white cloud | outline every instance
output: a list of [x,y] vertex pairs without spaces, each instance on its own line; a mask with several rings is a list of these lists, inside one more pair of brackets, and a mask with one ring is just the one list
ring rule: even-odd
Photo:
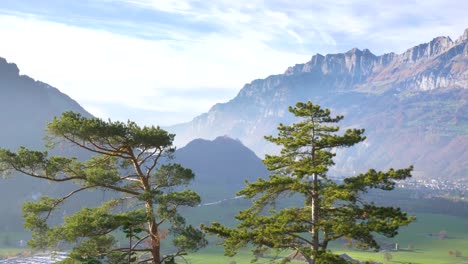
[[140,6],[148,8],[149,7],[162,11],[166,12],[179,13],[185,13],[189,10],[191,9],[190,1],[178,0],[120,0],[120,1],[129,3],[130,4],[140,5]]
[[354,47],[367,48],[377,54],[393,51],[399,53],[412,46],[427,41],[436,36],[443,35],[449,35],[455,37],[461,34],[467,26],[466,11],[468,7],[468,1],[450,0],[417,0],[409,1],[405,0],[385,1],[364,0],[302,1],[283,1],[279,0],[265,1],[260,0],[218,1],[201,1],[193,0],[171,1],[149,0],[117,0],[139,6],[178,15],[186,21],[202,21],[219,27],[218,31],[231,37],[260,34],[253,39],[261,41],[268,46],[282,47],[286,50],[294,50],[309,54],[337,52],[343,52]]
[[[125,120],[129,118],[148,123],[151,110],[158,116],[165,111],[174,118],[154,118],[163,122],[186,121],[207,110],[215,103],[228,100],[246,83],[256,79],[283,72],[288,66],[305,62],[315,53],[325,54],[346,51],[354,47],[367,48],[377,54],[393,51],[402,52],[407,48],[429,40],[438,35],[449,35],[454,38],[461,34],[467,25],[465,12],[468,8],[466,1],[448,0],[428,0],[377,2],[369,0],[301,1],[265,1],[261,0],[239,1],[143,0],[107,0],[105,7],[118,3],[130,8],[139,15],[138,10],[143,10],[148,17],[137,21],[130,17],[118,17],[104,22],[102,17],[78,14],[73,23],[84,22],[85,26],[95,25],[109,31],[70,25],[71,20],[63,19],[68,24],[53,22],[44,14],[35,17],[13,10],[7,11],[12,15],[0,15],[0,55],[10,61],[17,63],[22,73],[51,84],[78,101],[96,115]],[[217,95],[204,98],[194,97],[195,91]],[[145,112],[146,118],[139,117],[135,108]],[[158,19],[161,11],[168,20]],[[117,105],[133,111],[118,110]],[[152,19],[150,11],[159,12]],[[60,17],[54,17],[54,21],[61,21]]]
[[[220,99],[227,100],[231,98],[209,98],[205,100],[168,96],[172,91],[211,90],[215,93],[220,90],[237,91],[246,83],[254,79],[276,73],[281,73],[287,66],[299,61],[306,61],[308,57],[286,52],[278,52],[258,41],[245,38],[229,38],[214,33],[198,40],[174,44],[166,40],[147,40],[96,30],[82,28],[30,18],[1,15],[0,20],[0,33],[2,37],[0,44],[1,56],[12,62],[17,63],[22,73],[48,83],[74,98],[85,106],[98,103],[117,103],[127,107],[182,112],[191,117],[207,110]],[[108,111],[96,110],[95,114],[101,115]]]

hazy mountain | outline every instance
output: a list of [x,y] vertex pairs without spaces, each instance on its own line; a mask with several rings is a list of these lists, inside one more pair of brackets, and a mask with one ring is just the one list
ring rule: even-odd
[[236,97],[228,102],[214,105],[210,111],[195,118],[190,122],[174,126],[169,129],[177,134],[177,142],[180,146],[194,138],[214,138],[220,135],[228,135],[234,138],[238,138],[260,156],[275,149],[263,140],[263,136],[275,133],[278,123],[290,123],[294,120],[287,111],[287,107],[297,102],[310,100],[332,110],[336,114],[345,114],[345,119],[341,125],[344,128],[352,126],[366,128],[368,138],[365,143],[348,151],[339,152],[335,174],[344,175],[370,167],[384,168],[394,166],[415,165],[416,175],[440,178],[465,176],[468,169],[468,89],[468,28],[459,39],[453,41],[448,37],[438,37],[427,43],[416,46],[401,54],[392,53],[376,56],[366,49],[360,50],[355,48],[345,53],[323,55],[315,54],[309,62],[289,67],[284,73],[253,81],[242,88]]
[[[43,149],[44,143],[45,126],[55,116],[59,116],[62,112],[70,110],[79,112],[85,116],[91,116],[80,105],[63,93],[47,84],[34,80],[28,76],[20,75],[18,67],[0,57],[0,120],[4,125],[0,131],[0,147],[16,150],[20,146],[26,146],[32,149]],[[196,174],[196,178],[191,186],[201,194],[204,203],[217,201],[234,197],[236,192],[244,187],[244,179],[251,181],[267,175],[267,171],[259,158],[249,149],[236,140],[226,137],[219,137],[212,141],[198,139],[191,142],[186,146],[177,150],[174,161],[192,169]],[[71,191],[74,187],[69,184],[55,184],[22,175],[18,175],[5,179],[0,179],[0,210],[2,214],[0,221],[0,232],[17,231],[22,229],[21,206],[26,201],[37,198],[42,195],[58,196]],[[82,206],[101,201],[109,196],[101,192],[85,193],[78,198],[70,199],[71,205],[63,209],[67,210],[73,210]],[[79,153],[74,148],[71,153]],[[71,152],[65,149],[60,151]]]
[[15,148],[21,145],[27,146],[42,147],[43,145],[42,139],[44,134],[44,129],[47,123],[52,120],[54,116],[59,116],[62,112],[70,110],[81,113],[86,116],[91,116],[78,103],[55,88],[47,84],[33,79],[25,75],[20,75],[17,65],[12,63],[8,63],[4,58],[0,58],[0,121],[3,125],[0,131],[0,146],[4,147]]
[[[0,130],[0,147],[15,150],[20,146],[24,146],[34,149],[43,149],[46,124],[52,120],[54,116],[58,116],[65,111],[72,111],[79,112],[85,116],[92,116],[76,102],[55,88],[24,75],[20,75],[18,67],[14,63],[9,63],[4,59],[0,57],[0,122],[3,126]],[[21,206],[25,201],[33,199],[45,194],[51,195],[69,192],[72,186],[68,185],[54,184],[21,175],[4,179],[0,179],[0,210],[3,214],[0,218],[0,231],[17,230],[22,228],[21,215]]]
[[203,197],[203,202],[210,202],[222,199],[234,197],[236,192],[245,187],[245,180],[253,181],[261,177],[263,178],[267,176],[268,172],[260,159],[256,156],[254,152],[243,145],[240,141],[232,139],[223,135],[213,140],[195,139],[182,148],[177,150],[175,154],[175,162],[179,163],[185,167],[192,169],[196,175],[195,179],[192,186]]

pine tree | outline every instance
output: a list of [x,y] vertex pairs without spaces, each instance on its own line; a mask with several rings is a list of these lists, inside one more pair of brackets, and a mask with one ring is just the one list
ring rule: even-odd
[[[352,146],[365,140],[364,129],[347,129],[343,135],[338,135],[339,129],[335,124],[342,120],[343,116],[332,117],[330,111],[310,102],[298,103],[288,110],[301,120],[289,126],[280,124],[277,137],[267,135],[266,139],[282,147],[280,155],[266,155],[264,161],[271,174],[268,179],[260,179],[249,184],[237,194],[253,200],[253,205],[236,216],[239,223],[235,229],[228,228],[219,223],[214,223],[210,226],[201,226],[206,231],[224,238],[225,253],[230,256],[234,255],[239,248],[249,244],[255,245],[254,252],[261,252],[268,248],[293,250],[304,256],[308,263],[347,263],[327,250],[329,242],[344,237],[355,239],[357,248],[378,249],[379,245],[374,238],[374,234],[378,233],[391,238],[396,235],[399,227],[406,225],[415,220],[398,208],[378,206],[371,202],[365,202],[361,195],[371,189],[394,190],[395,181],[403,180],[411,176],[412,167],[397,170],[391,169],[385,172],[381,172],[371,169],[365,173],[346,178],[340,183],[331,180],[327,175],[329,168],[334,165],[333,157],[336,149]],[[279,209],[273,205],[284,197],[292,195],[302,197],[304,204],[302,206]]]
[[[86,118],[77,113],[66,112],[59,118],[55,118],[47,127],[49,135],[49,147],[59,146],[67,148],[74,146],[87,151],[94,155],[86,161],[60,156],[49,156],[48,152],[37,151],[21,148],[16,152],[0,148],[0,170],[4,173],[16,171],[28,176],[59,183],[72,182],[80,187],[60,199],[44,196],[35,202],[28,202],[23,205],[23,212],[26,227],[32,231],[32,239],[28,242],[31,247],[42,249],[56,246],[62,242],[77,244],[69,256],[84,263],[99,263],[103,260],[113,263],[124,263],[147,261],[157,264],[168,262],[178,256],[207,245],[202,232],[186,224],[185,220],[177,211],[182,206],[197,206],[200,202],[200,195],[190,190],[182,190],[181,186],[187,185],[194,177],[194,173],[178,164],[167,163],[161,164],[162,159],[171,159],[174,151],[172,143],[175,136],[158,127],[140,127],[133,122],[107,122],[97,118]],[[115,197],[97,207],[91,208],[86,207],[64,218],[63,224],[50,226],[50,215],[68,199],[78,193],[93,189],[109,190],[116,193]],[[169,227],[173,237],[174,253],[165,256],[161,255],[162,225]],[[129,242],[123,247],[119,247],[113,233],[124,232]]]

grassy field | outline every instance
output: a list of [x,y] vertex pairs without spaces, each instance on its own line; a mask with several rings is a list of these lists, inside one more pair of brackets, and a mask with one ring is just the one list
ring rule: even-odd
[[[396,252],[388,250],[392,256],[392,261],[385,261],[384,256],[382,252],[365,252],[349,249],[341,242],[337,242],[331,245],[331,250],[339,254],[345,253],[356,259],[363,261],[371,260],[383,263],[446,264],[459,264],[468,263],[468,220],[465,218],[436,214],[415,214],[417,218],[416,222],[407,227],[402,228],[398,236],[392,239],[378,238],[381,244],[393,245],[394,243],[398,243],[400,250]],[[204,264],[218,264],[227,263],[246,264],[251,262],[252,258],[251,252],[247,249],[242,249],[235,257],[228,257],[224,256],[223,248],[212,243],[210,246],[196,253],[192,253],[184,259],[180,259],[177,263]],[[206,217],[209,216],[211,221],[217,221],[234,224],[233,218],[234,213],[225,214],[230,210],[225,210],[226,204],[197,208],[198,210],[186,211],[195,225],[201,222],[208,224],[209,222]],[[11,256],[27,249],[21,248],[15,248],[15,244],[8,247],[0,248],[0,256]],[[0,233],[0,241],[5,241],[7,236],[9,241],[15,241],[22,238],[25,235],[21,233],[6,233]],[[259,260],[257,263],[270,263],[274,258],[273,254]],[[458,252],[461,256],[457,257],[448,253],[453,253]],[[439,234],[445,234],[445,239],[440,239]],[[283,252],[281,256],[285,256],[290,252]],[[244,207],[237,205],[231,207]],[[215,241],[214,237],[209,240]]]
[[[243,249],[238,252],[238,254],[233,257],[228,257],[223,255],[224,253],[223,248],[218,246],[210,246],[198,252],[185,257],[185,260],[180,260],[176,263],[203,264],[234,264],[251,263],[252,259],[253,259],[251,251],[247,249]],[[263,258],[259,258],[255,263],[262,264],[270,263],[273,261],[281,259],[281,258],[286,256],[291,252],[282,252],[279,256],[275,254],[270,255]],[[289,262],[292,264],[300,263],[302,262]]]
[[30,250],[23,248],[0,248],[0,258],[2,258],[14,256],[20,253],[21,253],[25,252]]
[[[431,263],[437,264],[468,263],[468,220],[463,218],[432,214],[417,214],[417,221],[409,226],[401,229],[400,233],[397,237],[387,240],[394,243],[398,243],[401,250],[397,252],[391,252],[393,258],[389,263],[418,263],[422,264]],[[337,252],[345,252],[356,259],[365,260],[371,259],[385,263],[382,253],[375,253],[351,251],[347,250],[342,247],[336,246]],[[450,254],[450,250],[454,254],[457,250],[461,256],[457,257]],[[446,238],[442,239],[438,236],[441,232],[446,235]]]
[[0,231],[0,248],[10,248],[19,247],[20,245],[20,240],[23,240],[23,242],[27,241],[31,236],[29,232],[25,230],[26,231],[20,232],[18,232]]
[[[457,217],[433,214],[416,214],[418,220],[409,226],[401,229],[400,233],[397,237],[390,239],[378,238],[382,243],[389,244],[398,243],[400,250],[396,252],[388,250],[392,256],[391,261],[385,261],[383,252],[366,252],[349,249],[341,243],[334,243],[331,248],[335,252],[340,254],[345,253],[356,259],[363,261],[371,260],[386,263],[440,264],[459,264],[468,263],[468,223],[467,219]],[[215,246],[210,247],[186,257],[187,262],[193,264],[207,263],[207,264],[230,263],[234,260],[236,264],[250,263],[252,256],[249,250],[241,250],[237,256],[231,258],[223,256],[223,248]],[[260,259],[258,263],[269,263],[273,256]],[[462,255],[458,257],[449,254],[450,250],[453,253],[458,252]],[[446,238],[440,240],[439,233],[446,234]],[[179,263],[185,263],[182,259]],[[286,251],[283,255],[287,255]]]

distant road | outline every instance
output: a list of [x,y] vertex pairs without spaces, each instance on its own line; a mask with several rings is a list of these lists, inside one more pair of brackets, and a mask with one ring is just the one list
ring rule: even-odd
[[229,198],[228,198],[220,200],[213,202],[205,203],[198,205],[201,206],[208,206],[220,204],[224,202],[229,200],[233,200],[237,199],[244,198],[244,196],[235,196],[237,197]]

